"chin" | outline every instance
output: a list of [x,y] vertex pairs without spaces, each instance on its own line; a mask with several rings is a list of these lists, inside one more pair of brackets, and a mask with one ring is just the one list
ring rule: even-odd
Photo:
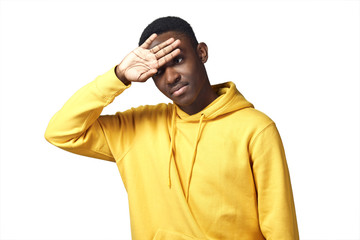
[[178,100],[180,101],[173,100],[175,104],[179,106],[180,107],[187,107],[193,104],[193,101],[186,99],[188,100],[184,99],[182,100]]

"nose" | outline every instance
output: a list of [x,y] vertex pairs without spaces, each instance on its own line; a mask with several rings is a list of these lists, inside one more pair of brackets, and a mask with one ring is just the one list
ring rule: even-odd
[[175,67],[167,67],[165,70],[164,76],[166,81],[166,83],[171,85],[176,83],[180,80],[181,76],[176,70],[176,69],[173,68]]

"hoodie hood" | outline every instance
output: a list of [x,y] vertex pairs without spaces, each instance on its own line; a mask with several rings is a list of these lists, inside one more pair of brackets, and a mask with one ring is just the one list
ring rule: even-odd
[[194,134],[195,142],[193,150],[191,162],[191,167],[187,179],[187,183],[183,186],[186,199],[188,200],[189,194],[189,190],[192,177],[193,168],[196,160],[197,151],[197,147],[201,137],[202,130],[205,125],[206,121],[212,120],[219,116],[233,112],[242,109],[246,108],[253,107],[253,105],[245,99],[241,93],[237,90],[235,84],[231,82],[221,83],[223,84],[212,85],[218,96],[215,100],[200,112],[192,115],[188,115],[187,113],[183,111],[175,104],[172,105],[172,110],[170,126],[169,132],[170,134],[169,165],[168,172],[168,184],[171,189],[171,172],[172,160],[175,154],[174,152],[176,125],[176,121],[194,122],[198,122],[198,126],[197,130]]
[[228,82],[220,84],[214,85],[212,87],[216,92],[218,96],[214,101],[205,108],[198,113],[193,115],[189,115],[185,112],[180,109],[177,105],[174,105],[176,109],[177,116],[180,120],[194,122],[201,120],[200,119],[202,115],[205,120],[209,120],[228,113],[245,108],[254,107],[251,103],[247,101],[244,97],[236,88],[235,84],[232,82]]

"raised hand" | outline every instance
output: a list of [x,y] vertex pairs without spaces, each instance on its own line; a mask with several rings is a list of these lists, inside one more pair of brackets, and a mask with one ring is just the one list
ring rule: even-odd
[[171,38],[165,41],[150,49],[149,48],[153,41],[156,39],[157,35],[153,33],[143,44],[134,50],[126,56],[116,68],[116,74],[120,80],[127,84],[131,82],[144,82],[156,73],[158,69],[170,61],[180,53],[180,49],[176,48],[180,45],[180,40],[175,40]]

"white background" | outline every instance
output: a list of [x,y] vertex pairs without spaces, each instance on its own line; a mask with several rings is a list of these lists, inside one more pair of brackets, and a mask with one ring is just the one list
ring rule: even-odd
[[[78,156],[58,149],[46,142],[43,136],[49,119],[76,90],[121,61],[124,56],[136,46],[141,32],[145,26],[157,17],[175,15],[182,17],[191,23],[199,40],[206,42],[209,48],[209,60],[206,65],[212,84],[232,80],[248,100],[276,122],[284,142],[292,181],[301,239],[359,239],[359,169],[359,65],[359,1],[270,1],[100,1],[35,1],[1,0],[0,5],[1,15],[1,68],[0,211],[0,240],[50,240],[61,239],[90,240],[131,239],[127,197],[115,163]],[[168,101],[154,86],[151,80],[144,84],[135,84],[105,109],[104,113],[113,113],[138,105]]]

